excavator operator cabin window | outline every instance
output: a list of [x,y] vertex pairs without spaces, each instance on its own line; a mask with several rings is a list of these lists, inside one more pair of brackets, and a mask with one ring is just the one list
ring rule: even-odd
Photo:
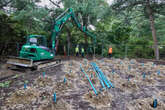
[[37,38],[30,38],[30,43],[33,44],[37,44]]
[[30,51],[32,53],[36,53],[37,52],[35,48],[31,48]]

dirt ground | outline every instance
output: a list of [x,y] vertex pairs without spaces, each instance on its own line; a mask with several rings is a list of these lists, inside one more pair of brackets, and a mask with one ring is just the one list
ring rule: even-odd
[[[0,110],[165,110],[165,65],[157,64],[152,63],[154,62],[148,62],[140,63],[133,59],[110,59],[106,58],[98,59],[89,59],[76,58],[72,59],[67,59],[63,60],[63,64],[59,66],[40,71],[35,71],[26,73],[13,71],[4,69],[1,63],[0,76]],[[109,81],[111,81],[115,88],[109,88],[103,89],[95,72],[90,63],[94,61],[102,71]],[[84,70],[87,74],[89,78],[92,82],[98,94],[97,97],[94,92],[85,74],[80,70],[80,64]],[[154,98],[158,100],[157,108],[153,108],[153,102]],[[54,94],[56,94],[56,103],[54,100]],[[25,89],[25,83],[28,86]],[[43,72],[45,72],[45,76],[43,76]]]

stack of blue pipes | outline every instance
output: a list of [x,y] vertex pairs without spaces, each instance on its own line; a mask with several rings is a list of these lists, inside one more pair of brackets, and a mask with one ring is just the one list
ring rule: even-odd
[[95,62],[92,62],[90,63],[94,70],[96,75],[98,78],[103,88],[106,89],[106,85],[107,87],[108,88],[112,88],[110,87],[114,88],[114,86],[111,82],[111,81],[107,79],[107,78],[101,70],[97,65]]

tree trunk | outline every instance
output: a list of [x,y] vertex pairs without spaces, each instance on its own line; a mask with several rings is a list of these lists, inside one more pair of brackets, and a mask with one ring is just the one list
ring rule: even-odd
[[0,44],[0,55],[2,55],[5,47],[5,43],[4,42],[1,46]]
[[6,55],[4,54],[8,55],[9,50],[8,52],[8,46],[9,44],[8,43],[4,43],[4,48],[2,52],[2,55]]
[[87,49],[88,45],[88,41],[86,33],[84,36],[85,36],[85,49]]
[[68,27],[66,25],[67,35],[68,33],[67,38],[68,47],[67,45],[68,48],[67,50],[69,51],[67,52],[69,57],[70,54],[71,42],[70,43],[71,33]]
[[[85,48],[84,46],[85,50],[87,50],[88,44],[88,37],[84,32],[85,42],[85,46],[84,44]],[[87,30],[87,23],[85,26]]]
[[156,30],[155,29],[153,16],[151,7],[150,6],[150,0],[147,0],[147,8],[149,16],[150,23],[152,34],[153,39],[154,43],[154,53],[157,61],[158,59],[159,61],[159,51],[157,38],[156,34]]
[[[82,19],[83,23],[82,26],[85,26],[86,30],[87,28],[87,22],[88,20],[87,19],[88,15],[85,15]],[[87,49],[88,45],[88,41],[87,37],[88,37],[84,32],[85,43],[84,47],[85,45],[84,49],[85,48],[86,51]]]

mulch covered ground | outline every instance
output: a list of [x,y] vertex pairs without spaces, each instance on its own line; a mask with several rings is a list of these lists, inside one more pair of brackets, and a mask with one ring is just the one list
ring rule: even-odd
[[[160,64],[155,64],[150,61],[140,62],[133,59],[132,60],[126,59],[110,59],[106,58],[98,59],[92,59],[73,58],[69,59],[65,59],[62,65],[55,67],[42,71],[37,71],[29,73],[24,73],[16,72],[9,70],[1,69],[0,74],[10,74],[14,73],[14,76],[4,80],[0,81],[0,110],[38,110],[96,110],[160,110],[165,110],[165,66]],[[95,73],[90,64],[91,62],[95,62],[99,67],[107,78],[114,84],[114,88],[109,88],[103,89],[100,83],[98,78]],[[89,82],[84,74],[80,69],[80,64],[89,77],[92,82],[98,93],[98,96],[96,96],[89,83]],[[158,105],[156,109],[153,108],[153,102],[154,98],[158,100]],[[56,102],[53,101],[53,96],[55,92],[57,97]],[[25,82],[28,88],[24,89],[24,86]],[[46,74],[44,78],[43,74],[44,71]]]

